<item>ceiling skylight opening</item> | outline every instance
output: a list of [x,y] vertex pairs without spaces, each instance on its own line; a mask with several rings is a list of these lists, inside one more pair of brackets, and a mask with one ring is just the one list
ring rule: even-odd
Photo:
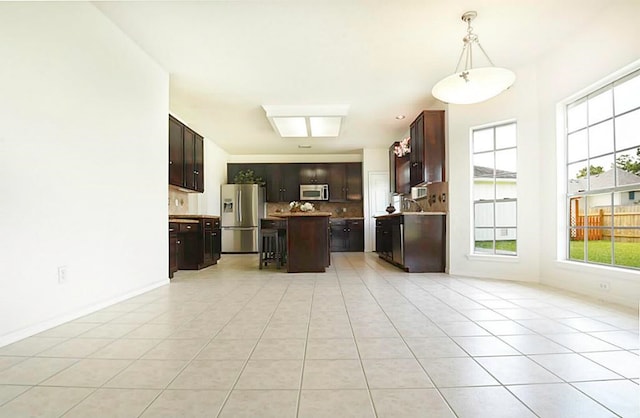
[[267,117],[273,127],[281,137],[339,137],[342,119],[347,115],[349,109],[349,105],[322,105],[300,106],[272,105],[262,105]]
[[309,118],[311,133],[311,137],[335,137],[339,136],[340,129],[341,123],[341,117],[311,117]]
[[307,137],[307,125],[306,121],[304,117],[275,117],[272,119],[277,130],[282,137]]

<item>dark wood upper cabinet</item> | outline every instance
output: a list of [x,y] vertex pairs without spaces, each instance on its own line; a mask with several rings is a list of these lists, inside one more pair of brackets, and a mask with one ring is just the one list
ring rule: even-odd
[[183,186],[184,154],[183,135],[183,125],[179,122],[170,116],[169,119],[169,184],[181,187]]
[[445,148],[444,125],[444,111],[438,110],[436,111],[423,111],[414,121],[410,126],[411,145],[410,162],[410,185],[414,186],[421,183],[445,181]]
[[306,163],[304,164],[300,164],[299,179],[300,184],[327,184],[329,176],[328,164],[318,163]]
[[297,174],[299,170],[298,164],[276,164],[280,166],[281,172],[282,198],[281,202],[288,202],[295,201],[299,200],[300,196],[300,192],[298,179]]
[[195,133],[190,129],[185,126],[184,131],[184,182],[183,186],[188,189],[195,190],[195,175],[194,177],[195,169]]
[[346,179],[347,175],[346,170],[346,164],[333,163],[329,165],[328,174],[329,196],[329,200],[332,202],[341,202],[346,201],[346,193],[347,183]]
[[194,144],[194,190],[200,192],[204,192],[204,139],[199,135],[195,133]]
[[395,153],[395,149],[396,145],[399,145],[399,142],[394,142],[389,149],[389,163],[390,185],[390,193],[405,194],[410,193],[410,171],[411,165],[410,158],[410,154],[405,155],[402,157],[398,157]]
[[298,181],[299,167],[295,164],[285,164],[272,163],[266,164],[266,198],[267,202],[289,202],[299,200],[299,185]]
[[348,201],[362,201],[363,196],[362,163],[346,163],[347,182],[346,199]]
[[227,183],[233,183],[235,175],[241,170],[252,169],[257,176],[262,178],[265,182],[267,202],[288,202],[299,200],[300,196],[299,188],[300,184],[329,184],[329,202],[362,201],[362,163],[356,163],[258,163],[254,164],[248,163],[227,163]]
[[328,169],[329,200],[332,202],[357,201],[362,201],[362,167],[361,163],[327,163]]
[[199,192],[204,192],[204,138],[171,116],[169,116],[169,184],[183,188]]

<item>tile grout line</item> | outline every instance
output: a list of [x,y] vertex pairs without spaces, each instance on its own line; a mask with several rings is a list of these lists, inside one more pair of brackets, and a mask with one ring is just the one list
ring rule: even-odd
[[309,317],[307,321],[307,327],[304,348],[300,378],[299,383],[298,393],[296,401],[296,407],[295,416],[299,418],[300,410],[300,406],[302,394],[302,389],[304,381],[304,374],[305,370],[306,360],[308,345],[310,330],[311,318],[313,310],[313,306],[315,298],[315,289],[318,282],[314,279],[313,289],[312,287],[310,304],[308,312],[309,312]]
[[[219,417],[227,403],[231,395],[240,379],[250,360],[256,348],[259,344],[274,315],[284,296],[291,283],[289,282],[286,287],[282,293],[278,302],[271,313],[262,330],[243,365],[237,375],[231,387],[228,391],[227,394],[220,405],[218,411],[215,416]],[[266,287],[267,283],[266,281],[260,288],[254,297],[258,295],[260,290]],[[253,299],[252,297],[249,302],[243,306],[243,308]]]

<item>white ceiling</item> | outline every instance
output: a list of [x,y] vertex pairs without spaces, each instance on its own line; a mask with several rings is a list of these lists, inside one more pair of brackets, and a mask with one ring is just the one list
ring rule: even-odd
[[[406,134],[413,118],[423,109],[444,107],[429,94],[436,82],[453,71],[460,53],[466,28],[460,17],[466,10],[476,10],[479,17],[472,23],[482,45],[496,65],[514,69],[530,63],[576,31],[585,30],[601,9],[616,3],[599,0],[311,0],[235,0],[231,1],[117,2],[99,2],[93,3],[170,74],[170,110],[199,133],[215,142],[230,154],[359,153],[362,148],[386,147]],[[261,105],[322,105],[349,104],[350,108],[338,138],[279,138],[267,119]],[[311,144],[312,149],[299,149],[297,144]],[[394,118],[401,114],[408,116],[403,121]]]

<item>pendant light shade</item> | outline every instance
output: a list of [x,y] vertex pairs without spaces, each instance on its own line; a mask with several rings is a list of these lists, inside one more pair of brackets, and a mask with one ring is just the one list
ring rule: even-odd
[[[439,81],[432,89],[432,96],[444,102],[454,104],[470,104],[482,102],[498,95],[512,85],[515,80],[515,74],[508,69],[496,67],[483,49],[474,33],[470,23],[477,16],[476,12],[471,11],[463,14],[462,19],[468,24],[467,35],[463,38],[464,46],[454,73]],[[490,66],[473,68],[473,48],[475,44],[486,58]],[[463,57],[466,61],[463,71],[459,70]]]

